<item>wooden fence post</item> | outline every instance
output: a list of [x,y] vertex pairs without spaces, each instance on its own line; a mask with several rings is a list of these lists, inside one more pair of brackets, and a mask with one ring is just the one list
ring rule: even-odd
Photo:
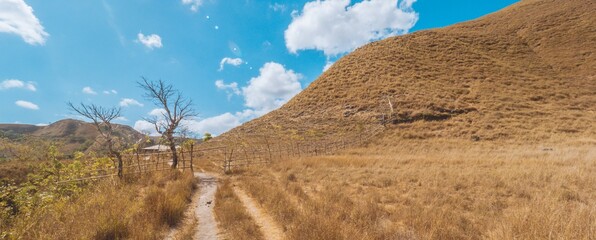
[[139,151],[138,149],[135,149],[135,153],[137,162],[138,169],[139,171],[139,175],[142,171],[141,166],[140,166]]
[[155,154],[158,156],[154,159],[156,159],[155,171],[158,171],[160,159],[160,155],[159,151]]
[[223,156],[223,167],[222,165],[225,174],[226,170],[227,158],[227,149],[228,148],[224,149]]
[[269,163],[271,163],[273,161],[272,156],[270,144],[266,135],[263,135],[263,137],[264,137],[267,148],[269,155]]
[[228,154],[224,154],[224,172],[227,174],[231,172],[231,163],[234,150],[235,149],[231,149],[229,156],[225,156]]
[[192,173],[194,173],[193,161],[194,143],[190,145],[190,168]]
[[182,169],[183,173],[185,171],[185,167],[186,163],[184,155],[184,151],[181,147],[181,153],[182,165]]

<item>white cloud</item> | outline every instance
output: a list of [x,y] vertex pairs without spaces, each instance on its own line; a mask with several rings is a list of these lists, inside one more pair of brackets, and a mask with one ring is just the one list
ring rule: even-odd
[[199,134],[210,133],[216,135],[218,135],[230,129],[242,124],[242,119],[237,115],[229,113],[226,113],[213,117],[200,120],[189,120],[182,123],[182,124],[191,131]]
[[275,4],[271,4],[270,3],[269,8],[276,12],[282,12],[282,13],[286,11],[287,10],[287,6],[283,4],[277,3],[273,3]]
[[[155,125],[145,120],[140,120],[136,121],[133,127],[136,130],[142,133],[144,133],[152,136],[156,136],[160,135],[158,134],[155,128]],[[162,119],[164,119],[165,109],[160,108],[156,108],[151,110],[148,114],[150,116],[155,117],[161,124],[164,120]]]
[[104,90],[103,93],[107,95],[115,94],[119,93],[117,91],[112,89],[113,90]]
[[412,6],[417,0],[402,0],[400,3],[400,8],[409,10],[410,8],[411,10]]
[[[246,87],[240,89],[235,81],[227,85],[223,80],[218,80],[214,83],[218,89],[228,91],[231,93],[244,96],[245,105],[247,108],[242,111],[234,113],[229,112],[216,116],[203,119],[192,119],[184,120],[180,125],[195,133],[202,134],[207,132],[218,135],[240,125],[245,122],[251,120],[279,107],[285,103],[291,98],[302,90],[299,80],[303,77],[292,70],[287,70],[280,63],[270,62],[263,65],[260,71],[260,75],[251,79]],[[144,120],[140,120],[134,123],[134,128],[139,131],[157,135],[154,125]],[[163,109],[157,108],[149,112],[148,115],[162,118]]]
[[244,61],[240,58],[232,58],[224,57],[220,62],[219,72],[220,70],[221,72],[224,68],[224,65],[227,64],[235,66],[238,66],[244,63]]
[[216,116],[208,118],[202,119],[193,119],[184,121],[180,124],[192,132],[200,134],[209,133],[215,135],[219,135],[231,129],[240,125],[245,122],[250,120],[258,116],[253,110],[249,109],[242,110],[244,111],[233,113],[226,113]]
[[50,124],[48,123],[37,123],[39,124],[35,124],[35,126],[44,127],[42,126],[47,126]]
[[34,110],[38,110],[39,108],[39,106],[31,102],[20,100],[19,100],[15,102],[16,105],[23,108]]
[[33,9],[22,0],[2,0],[0,3],[0,32],[19,35],[26,43],[33,45],[44,45],[49,35],[44,29],[39,20],[33,13]]
[[261,116],[281,106],[302,90],[299,80],[303,77],[292,70],[286,70],[280,63],[270,62],[263,65],[260,71],[260,75],[251,79],[246,87],[240,91],[236,82],[226,84],[221,80],[216,81],[216,87],[226,91],[230,90],[235,94],[244,96],[245,104],[248,108],[240,112],[232,113],[225,113],[221,115],[197,121],[190,121],[188,129],[198,133],[207,132],[218,134],[222,133],[245,122],[257,117]]
[[264,65],[260,70],[260,75],[251,79],[248,86],[241,89],[245,99],[245,105],[250,108],[254,109],[258,114],[264,114],[281,106],[302,90],[299,80],[303,77],[292,70],[286,70],[280,63],[270,62]]
[[[189,119],[183,120],[180,124],[180,128],[185,128],[194,133],[200,134],[209,133],[216,135],[218,135],[232,128],[240,125],[244,122],[256,117],[254,111],[248,109],[241,112],[233,113],[226,113],[213,117],[202,119]],[[154,136],[159,136],[155,128],[155,125],[145,120],[139,120],[135,122],[133,129]],[[147,114],[151,116],[156,117],[158,122],[163,121],[165,110],[160,108],[155,108]]]
[[126,38],[122,32],[122,31],[117,23],[117,19],[114,11],[110,4],[105,0],[101,0],[104,9],[107,14],[108,25],[109,25],[116,35],[121,45],[124,46],[126,45]]
[[154,109],[148,113],[149,115],[159,117],[165,116],[163,115],[166,113],[165,109],[161,108],[156,108]]
[[88,87],[84,87],[82,90],[83,93],[91,95],[97,95],[97,91],[96,93],[91,87],[87,86]]
[[190,5],[190,7],[191,11],[196,12],[198,11],[199,7],[203,4],[203,0],[182,0],[182,4],[185,5]]
[[115,120],[123,122],[128,122],[129,121],[126,117],[120,116],[121,117],[117,117]]
[[233,82],[229,84],[225,84],[223,80],[216,80],[215,83],[216,87],[220,90],[224,90],[228,94],[228,98],[231,98],[232,95],[240,95],[241,93],[240,89],[238,88],[238,84],[235,82]]
[[138,41],[148,48],[151,49],[157,48],[161,48],[163,47],[161,38],[159,35],[155,34],[148,35],[146,36],[142,33],[138,33],[137,38],[138,36]]
[[415,0],[403,0],[398,6],[398,0],[366,0],[350,6],[350,0],[329,0],[307,2],[301,12],[292,12],[293,20],[285,31],[286,46],[291,53],[295,53],[300,50],[314,49],[322,51],[328,56],[338,55],[352,50],[368,42],[408,32],[418,20],[418,15],[411,7]]
[[119,103],[120,106],[123,107],[136,106],[143,107],[144,105],[136,100],[134,99],[127,98],[123,98]]
[[0,83],[0,90],[2,90],[14,88],[18,88],[25,89],[31,91],[35,91],[37,90],[35,85],[31,82],[29,82],[25,83],[24,81],[13,79],[8,79],[10,80],[6,80]]
[[155,129],[155,126],[151,123],[148,122],[144,120],[140,120],[136,121],[133,127],[136,130],[142,133],[147,134],[152,136],[156,136],[159,135]]
[[327,71],[332,65],[333,67],[334,62],[328,61],[327,61],[325,66],[323,68],[323,72]]

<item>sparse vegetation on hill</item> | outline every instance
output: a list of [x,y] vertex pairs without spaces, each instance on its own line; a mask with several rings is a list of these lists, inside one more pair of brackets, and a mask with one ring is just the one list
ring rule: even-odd
[[367,134],[376,136],[361,148],[349,150],[335,156],[291,157],[274,162],[270,167],[252,166],[237,172],[237,183],[268,210],[283,227],[288,239],[592,239],[596,234],[596,169],[594,163],[596,156],[596,48],[596,2],[587,0],[526,0],[479,19],[445,28],[418,32],[371,43],[342,58],[306,89],[279,109],[219,136],[215,141],[246,139],[255,134],[274,136],[277,141],[305,139],[309,132],[320,133],[322,139],[357,138]]
[[[97,151],[99,147],[96,141],[99,135],[93,124],[71,119],[67,119],[58,121],[47,126],[39,126],[20,124],[0,124],[0,137],[5,137],[14,143],[23,143],[26,145],[34,146],[36,144],[29,144],[33,141],[51,143],[60,146],[60,151],[68,155],[72,155],[76,151]],[[143,138],[143,134],[138,132],[129,126],[117,124],[114,124],[115,131],[118,137],[129,143],[133,143]],[[0,156],[4,153],[0,148]]]
[[94,184],[96,180],[76,181],[70,180],[78,179],[88,173],[109,167],[113,163],[107,158],[91,156],[86,156],[81,153],[77,153],[74,160],[67,162],[60,161],[61,154],[55,146],[50,146],[46,151],[46,161],[28,164],[28,162],[19,162],[13,161],[3,164],[3,168],[21,164],[28,167],[26,172],[19,172],[13,173],[17,176],[7,176],[0,181],[0,217],[1,221],[0,228],[2,233],[7,234],[16,222],[26,220],[58,202],[67,199],[71,199],[75,198],[86,189]]
[[[121,116],[121,107],[104,107],[93,104],[67,104],[71,110],[92,121],[88,123],[74,120],[62,120],[45,127],[6,124],[0,125],[0,154],[2,165],[0,174],[0,239],[163,239],[166,231],[180,223],[195,188],[195,179],[192,173],[183,173],[176,168],[176,128],[182,119],[189,116],[191,101],[182,99],[170,85],[164,86],[164,82],[158,81],[161,87],[155,97],[166,105],[164,116],[171,117],[167,125],[162,126],[160,120],[155,122],[158,131],[163,133],[172,151],[172,170],[158,169],[167,165],[168,160],[154,155],[139,156],[138,151],[149,139],[127,126],[119,125],[112,122]],[[35,162],[27,171],[6,171],[8,167]],[[135,170],[125,172],[124,154],[129,154],[127,161],[129,171],[133,160],[132,152],[137,152]],[[174,101],[172,113],[168,108],[170,100]],[[114,169],[120,179],[114,179]],[[29,146],[36,141],[43,144]],[[186,143],[195,144],[191,139]],[[39,149],[48,144],[47,149]],[[148,169],[149,164],[156,169]],[[69,153],[66,157],[62,151]]]
[[[595,21],[596,2],[585,0],[555,1],[551,0],[528,0],[516,4],[501,11],[476,20],[441,29],[428,30],[375,42],[362,47],[342,58],[308,87],[281,108],[231,131],[229,135],[270,132],[274,125],[303,132],[314,129],[327,135],[351,134],[358,131],[359,125],[367,129],[385,125],[385,144],[391,145],[400,140],[411,139],[452,138],[479,141],[518,139],[525,141],[548,140],[571,136],[586,137],[596,136],[596,77],[596,57],[593,44],[596,40]],[[389,101],[392,102],[394,114],[392,116]]]
[[83,117],[91,121],[100,137],[95,139],[98,146],[103,148],[100,150],[106,151],[111,158],[115,159],[118,177],[123,177],[123,160],[122,153],[128,146],[133,144],[128,143],[123,139],[119,138],[116,134],[115,124],[112,121],[121,116],[122,109],[119,107],[104,107],[93,104],[88,104],[80,103],[79,105],[75,105],[70,102],[68,103],[69,109],[77,113]]

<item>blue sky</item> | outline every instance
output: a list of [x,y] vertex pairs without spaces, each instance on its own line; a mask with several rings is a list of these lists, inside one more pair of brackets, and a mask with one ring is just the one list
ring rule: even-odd
[[144,0],[99,0],[95,1],[37,0],[0,0],[0,110],[0,123],[46,124],[62,119],[75,117],[66,107],[67,101],[91,103],[107,106],[123,106],[123,118],[117,121],[144,131],[152,129],[141,118],[160,112],[158,108],[142,97],[142,93],[135,83],[143,76],[151,80],[161,79],[171,83],[194,101],[199,116],[184,123],[189,129],[199,134],[209,132],[217,134],[279,107],[314,80],[330,65],[340,57],[367,42],[426,29],[445,26],[479,17],[512,4],[515,0],[474,1],[470,0],[372,0],[360,1],[338,0],[319,1],[195,0],[156,1]]

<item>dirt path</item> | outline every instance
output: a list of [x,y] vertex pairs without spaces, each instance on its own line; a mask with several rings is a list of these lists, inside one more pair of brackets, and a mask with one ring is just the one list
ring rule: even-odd
[[217,223],[213,211],[213,207],[215,204],[215,194],[217,190],[217,182],[216,178],[212,175],[205,173],[195,173],[195,175],[200,181],[200,195],[198,203],[195,210],[195,215],[198,220],[198,224],[197,231],[195,235],[194,239],[201,240],[213,240],[218,239],[218,234]]
[[259,207],[257,203],[242,190],[234,186],[234,191],[255,222],[259,227],[265,239],[272,240],[278,240],[285,239],[282,229],[264,210]]
[[163,240],[168,240],[189,239],[181,235],[189,233],[194,233],[196,230],[196,226],[198,222],[195,216],[195,211],[199,204],[198,204],[200,196],[200,190],[196,190],[193,194],[191,202],[186,210],[184,214],[184,219],[178,227],[172,228],[168,234]]

